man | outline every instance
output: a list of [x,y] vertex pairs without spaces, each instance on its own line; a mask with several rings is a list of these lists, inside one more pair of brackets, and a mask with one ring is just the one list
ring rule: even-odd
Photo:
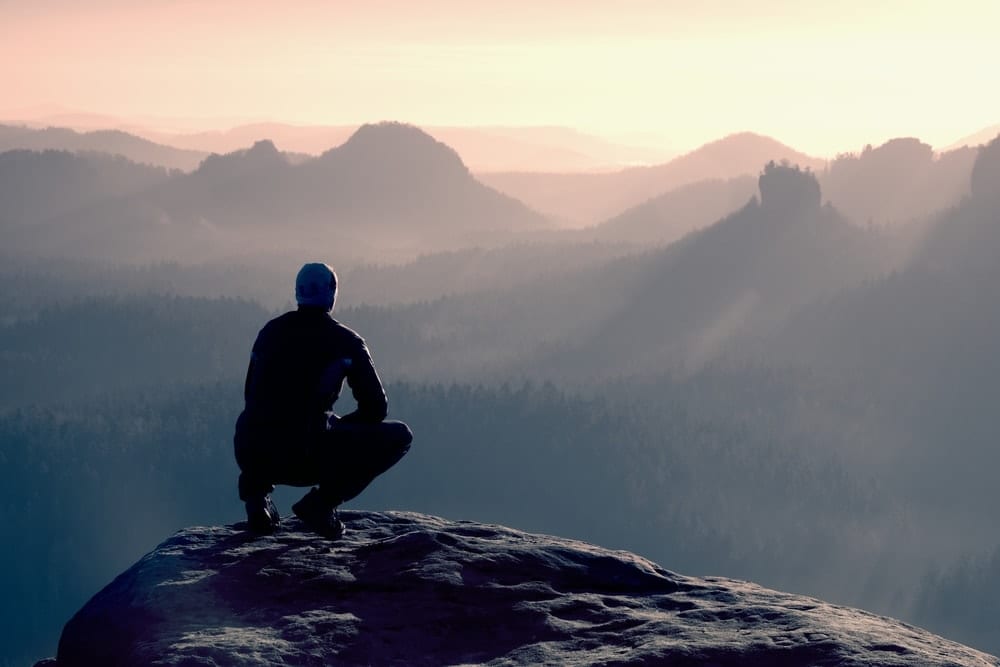
[[[234,440],[236,460],[240,468],[239,496],[245,502],[249,529],[265,535],[278,528],[280,517],[269,495],[277,484],[314,487],[291,509],[313,531],[332,539],[342,535],[344,528],[335,508],[361,493],[373,479],[397,463],[409,449],[413,434],[403,422],[387,421],[387,398],[363,338],[329,316],[336,300],[337,277],[327,264],[312,263],[304,265],[297,275],[295,291],[298,308],[267,322],[254,342],[245,385],[245,408],[237,420]],[[331,411],[346,379],[357,403],[357,410],[341,418]]]

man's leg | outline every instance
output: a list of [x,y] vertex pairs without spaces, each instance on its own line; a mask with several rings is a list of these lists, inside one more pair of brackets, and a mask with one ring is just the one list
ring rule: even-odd
[[241,470],[238,481],[239,498],[244,501],[249,529],[255,533],[267,534],[273,532],[279,524],[280,517],[269,495],[275,489],[265,472],[268,468],[261,454],[260,441],[247,431],[244,417],[242,414],[237,423],[236,433],[234,437],[234,451],[237,462]]
[[274,485],[262,478],[253,474],[249,474],[245,471],[242,471],[238,479],[238,490],[240,500],[246,502],[251,500],[269,495],[275,489]]
[[322,496],[335,506],[355,498],[378,476],[392,467],[409,451],[413,436],[408,426],[400,421],[387,421],[373,424],[342,422],[326,433],[326,437],[319,453],[321,482],[319,489]]
[[313,445],[310,458],[320,482],[319,487],[314,488],[293,506],[293,511],[312,531],[329,538],[338,538],[345,529],[335,510],[337,506],[361,493],[373,479],[393,466],[409,450],[412,434],[407,426],[401,422],[385,422],[373,424],[341,422],[335,428],[323,433]]

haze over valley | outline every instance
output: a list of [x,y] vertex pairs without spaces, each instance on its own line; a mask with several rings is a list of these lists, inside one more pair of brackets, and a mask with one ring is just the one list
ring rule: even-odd
[[[327,262],[337,270],[339,289],[333,316],[364,336],[389,396],[390,418],[407,421],[415,435],[412,451],[348,509],[399,509],[552,534],[634,552],[685,575],[732,577],[890,616],[984,651],[1000,654],[999,426],[993,417],[1000,378],[1000,135],[991,78],[996,58],[987,34],[947,13],[872,11],[850,51],[824,60],[845,29],[832,13],[769,0],[753,12],[733,6],[723,17],[649,2],[616,12],[588,1],[577,11],[519,5],[531,22],[443,3],[450,20],[439,25],[395,2],[391,21],[371,9],[330,8],[303,0],[285,13],[255,3],[239,21],[217,7],[111,6],[87,12],[55,0],[48,9],[1,8],[18,35],[0,53],[28,69],[0,72],[8,97],[0,109],[0,481],[7,551],[0,561],[0,619],[8,632],[0,667],[53,655],[64,623],[105,584],[177,529],[241,521],[232,444],[251,347],[263,323],[294,306],[294,277],[303,262]],[[929,62],[921,45],[941,36],[941,61]],[[113,86],[103,74],[131,52]],[[282,487],[274,496],[285,507],[301,494]],[[81,54],[79,66],[56,46],[63,42]],[[54,45],[43,51],[25,36],[38,34]],[[900,62],[878,60],[889,42]],[[139,42],[137,26],[162,25]],[[353,409],[346,390],[337,413]]]

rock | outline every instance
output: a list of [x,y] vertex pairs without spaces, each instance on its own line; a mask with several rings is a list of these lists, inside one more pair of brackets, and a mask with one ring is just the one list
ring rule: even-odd
[[809,170],[803,171],[796,167],[781,165],[770,162],[765,167],[758,180],[758,186],[761,193],[761,206],[771,214],[790,215],[801,214],[819,209],[821,201],[821,189],[817,178]]
[[891,619],[726,578],[692,578],[671,573],[638,556],[569,540],[469,522],[455,522],[413,513],[343,512],[350,531],[339,541],[329,542],[304,532],[297,520],[288,518],[275,536],[253,538],[239,526],[189,528],[168,539],[92,598],[65,626],[58,650],[57,665],[380,665],[517,664],[824,665],[999,665],[997,659]]

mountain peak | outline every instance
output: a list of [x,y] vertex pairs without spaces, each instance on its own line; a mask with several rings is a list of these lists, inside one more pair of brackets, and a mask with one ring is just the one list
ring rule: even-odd
[[375,123],[367,123],[361,126],[351,135],[346,143],[362,143],[388,141],[421,144],[427,146],[438,144],[443,145],[426,132],[415,125],[394,121],[384,121]]
[[774,138],[749,131],[744,131],[731,134],[703,145],[691,154],[700,153],[713,156],[719,154],[731,159],[735,156],[752,156],[756,159],[763,155],[769,156],[763,161],[772,160],[787,160],[802,167],[819,168],[825,164],[824,160],[812,157],[795,150]]
[[278,155],[279,153],[274,143],[269,139],[263,139],[255,142],[247,152],[247,155],[258,155],[262,156],[267,155]]
[[821,190],[817,178],[809,169],[803,171],[799,167],[786,164],[777,164],[772,161],[766,165],[758,180],[761,197],[761,208],[772,211],[802,211],[819,209],[821,201]]
[[734,144],[778,144],[784,146],[784,144],[769,136],[750,131],[742,131],[729,134],[715,141],[706,144],[706,146],[725,143]]
[[996,665],[992,657],[892,620],[739,581],[679,576],[631,553],[603,549],[585,543],[471,522],[454,522],[420,514],[344,512],[350,531],[339,541],[329,542],[304,532],[295,519],[287,520],[278,534],[256,539],[236,526],[185,529],[160,545],[90,600],[65,626],[55,665],[188,664],[207,657],[224,664],[394,664],[425,665],[485,663],[522,664],[615,663],[749,665],[797,664],[880,665]]
[[454,150],[417,127],[409,124],[389,121],[363,125],[341,146],[327,152],[324,156],[335,154],[358,156],[381,166],[394,165],[415,169],[422,172],[428,169],[458,173],[465,175],[469,173],[458,154]]
[[265,139],[256,141],[250,148],[244,149],[221,155],[217,154],[211,154],[202,162],[197,172],[206,173],[212,173],[220,175],[244,174],[249,171],[255,171],[285,167],[289,165],[283,154],[279,152],[271,140]]

